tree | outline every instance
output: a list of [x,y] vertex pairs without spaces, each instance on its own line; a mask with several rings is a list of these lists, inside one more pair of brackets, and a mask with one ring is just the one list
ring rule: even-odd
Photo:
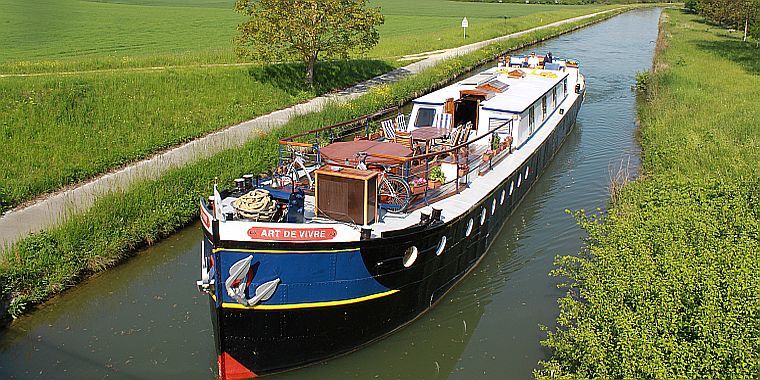
[[307,83],[314,84],[314,68],[318,59],[348,59],[351,53],[363,53],[377,44],[380,37],[376,27],[385,21],[379,9],[368,7],[368,0],[236,0],[235,10],[249,17],[247,21],[239,25],[238,29],[241,34],[235,38],[238,55],[265,62],[299,60],[305,64]]

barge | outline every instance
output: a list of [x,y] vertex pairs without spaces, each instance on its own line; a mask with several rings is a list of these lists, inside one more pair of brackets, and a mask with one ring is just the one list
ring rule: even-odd
[[200,201],[200,214],[203,236],[199,290],[208,294],[221,380],[251,378],[304,366],[352,351],[381,338],[410,323],[433,306],[483,258],[501,226],[551,160],[574,125],[585,94],[585,81],[575,60],[561,59],[544,62],[532,57],[500,57],[498,65],[414,100],[410,116],[393,109],[281,139],[279,165],[270,175],[245,175],[232,186]]

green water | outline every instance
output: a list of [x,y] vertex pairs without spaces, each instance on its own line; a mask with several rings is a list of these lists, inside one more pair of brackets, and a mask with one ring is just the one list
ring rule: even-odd
[[[660,10],[633,11],[527,50],[578,58],[589,85],[586,100],[578,117],[578,124],[558,154],[508,221],[481,265],[443,299],[436,307],[409,326],[387,338],[357,352],[310,367],[281,374],[273,378],[333,379],[337,378],[380,379],[470,379],[474,378],[515,379],[529,378],[536,363],[548,354],[538,343],[544,336],[539,325],[552,325],[558,311],[556,300],[564,293],[548,275],[555,255],[579,252],[584,234],[564,209],[593,209],[606,206],[610,176],[624,161],[635,175],[639,155],[634,140],[635,99],[631,87],[635,82],[635,73],[650,68]],[[149,249],[123,265],[87,281],[0,332],[0,379],[113,378],[125,379],[164,378],[208,379],[216,375],[216,361],[207,299],[196,291],[194,282],[199,278],[200,228],[196,224]]]

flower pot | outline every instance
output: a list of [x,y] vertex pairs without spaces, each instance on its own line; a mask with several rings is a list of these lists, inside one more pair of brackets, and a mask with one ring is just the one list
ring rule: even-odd
[[410,186],[412,195],[419,195],[424,193],[426,188],[426,186],[424,185],[420,185],[416,186]]
[[436,181],[428,180],[428,189],[435,189],[441,186],[441,183],[438,181]]

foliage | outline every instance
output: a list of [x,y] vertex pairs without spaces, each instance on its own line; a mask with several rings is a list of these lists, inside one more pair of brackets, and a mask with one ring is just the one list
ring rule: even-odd
[[697,16],[668,10],[663,22],[653,73],[648,76],[646,97],[641,97],[639,108],[643,162],[643,177],[624,186],[618,193],[607,214],[577,214],[581,224],[588,232],[587,249],[579,255],[559,257],[554,275],[564,278],[567,295],[561,300],[557,328],[550,331],[544,343],[553,353],[536,374],[538,378],[653,378],[657,379],[690,378],[728,379],[755,378],[760,371],[760,281],[756,275],[760,269],[760,179],[760,131],[756,126],[760,109],[752,99],[760,98],[760,72],[753,61],[760,60],[760,52],[742,46],[739,36],[699,24]]
[[636,83],[635,88],[638,93],[642,95],[646,96],[651,79],[651,76],[649,72],[637,72],[636,75]]
[[364,53],[377,44],[380,38],[376,27],[384,22],[379,8],[368,8],[366,0],[236,0],[235,10],[250,18],[239,26],[240,35],[234,40],[240,47],[237,54],[269,63],[279,61],[301,60],[306,66],[306,76],[309,84],[314,83],[314,65],[318,59],[348,59],[351,53]]
[[713,21],[727,26],[734,27],[738,30],[746,30],[744,41],[748,34],[756,38],[760,38],[758,27],[760,26],[760,0],[691,0],[686,5],[687,9],[691,9]]
[[403,79],[393,84],[380,86],[351,102],[343,105],[329,105],[321,112],[297,116],[283,127],[249,141],[242,147],[228,150],[186,166],[168,171],[159,179],[141,182],[132,186],[128,190],[100,198],[87,212],[73,216],[60,226],[30,236],[0,253],[0,299],[11,299],[18,311],[30,311],[27,305],[39,303],[51,296],[66,289],[90,274],[115,265],[131,255],[139,248],[153,243],[198,218],[198,199],[209,194],[214,177],[218,177],[225,184],[245,173],[260,172],[274,166],[277,155],[277,141],[282,137],[323,125],[335,123],[377,111],[393,104],[401,104],[426,91],[437,88],[466,70],[493,58],[507,50],[516,49],[597,21],[622,13],[622,9],[573,23],[528,33],[443,62],[417,75]]
[[441,167],[439,166],[434,166],[429,170],[428,177],[429,180],[434,182],[437,181],[441,183],[445,183],[446,179]]

